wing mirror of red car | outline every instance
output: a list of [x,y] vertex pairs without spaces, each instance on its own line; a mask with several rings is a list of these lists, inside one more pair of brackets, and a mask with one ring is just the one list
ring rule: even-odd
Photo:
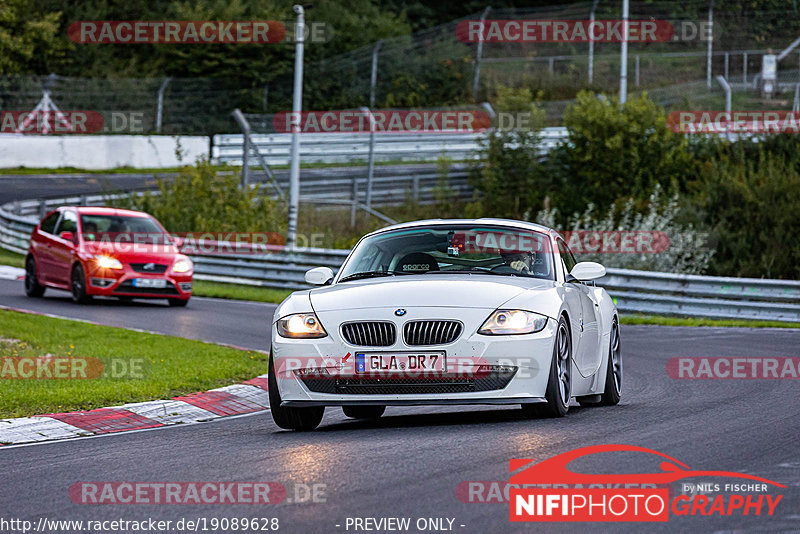
[[59,234],[60,238],[64,240],[70,241],[74,241],[74,235],[72,232],[68,231],[64,231]]
[[180,237],[174,236],[170,236],[171,239],[173,244],[179,249],[183,248],[184,243],[184,239]]

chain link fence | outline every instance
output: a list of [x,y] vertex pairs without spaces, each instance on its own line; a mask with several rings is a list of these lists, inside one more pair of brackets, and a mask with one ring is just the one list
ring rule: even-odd
[[[469,42],[458,29],[482,18],[490,25],[493,21],[620,21],[620,2],[597,1],[531,8],[493,10],[489,8],[459,20],[404,36],[387,39],[305,65],[304,108],[315,110],[348,109],[364,106],[386,109],[468,105],[493,100],[498,86],[529,87],[541,102],[550,125],[558,124],[565,108],[580,89],[611,93],[619,91],[620,64],[619,43],[581,40],[570,42]],[[746,2],[725,2],[712,9],[711,0],[688,0],[681,2],[630,2],[630,20],[664,22],[673,30],[670,38],[662,42],[633,42],[629,43],[628,91],[646,90],[660,105],[684,109],[722,107],[725,98],[714,77],[722,74],[738,92],[756,92],[763,54],[781,51],[800,36],[797,2],[764,2],[759,9]],[[232,133],[240,131],[229,113],[236,107],[247,113],[275,113],[291,109],[292,71],[281,71],[264,86],[233,78],[183,78],[175,77],[111,79],[29,76],[0,76],[0,110],[32,111],[47,87],[53,101],[61,110],[89,110],[101,112],[108,120],[112,113],[138,117],[137,133],[128,128],[124,133],[202,134]],[[779,62],[778,94],[793,94],[800,77],[800,49],[796,49]],[[713,21],[711,47],[708,39],[709,21]],[[792,103],[776,102],[769,105],[774,108]]]

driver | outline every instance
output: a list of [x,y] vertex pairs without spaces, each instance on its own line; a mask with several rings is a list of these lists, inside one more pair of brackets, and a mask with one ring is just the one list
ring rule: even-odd
[[98,225],[94,222],[90,221],[83,224],[83,231],[85,239],[90,240],[94,240],[98,230]]
[[527,252],[515,252],[513,253],[501,253],[501,256],[505,264],[518,272],[525,274],[532,274],[533,259],[532,254]]

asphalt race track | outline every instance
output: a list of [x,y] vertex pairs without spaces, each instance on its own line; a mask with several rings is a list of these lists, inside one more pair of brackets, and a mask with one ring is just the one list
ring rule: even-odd
[[[625,381],[622,401],[618,407],[581,408],[575,404],[566,418],[558,420],[525,420],[515,408],[472,407],[390,408],[377,424],[348,421],[338,409],[328,409],[321,426],[312,433],[295,433],[278,430],[268,413],[163,429],[0,449],[2,517],[26,519],[159,520],[248,517],[277,517],[282,532],[346,532],[347,518],[378,517],[442,518],[452,519],[454,532],[558,531],[605,530],[800,531],[800,410],[800,389],[796,380],[675,380],[666,375],[666,360],[676,356],[734,356],[759,357],[800,355],[800,332],[791,330],[622,326]],[[697,469],[734,471],[758,475],[787,485],[774,516],[671,517],[669,523],[549,524],[517,524],[508,522],[508,503],[474,503],[457,490],[464,481],[507,481],[509,458],[544,459],[585,445],[629,443],[661,451]],[[272,306],[195,298],[186,309],[175,310],[158,303],[100,301],[87,307],[72,304],[65,293],[50,291],[46,298],[34,300],[23,297],[22,282],[0,281],[0,304],[8,306],[259,349],[267,349]],[[67,491],[77,481],[274,481],[287,487],[287,502],[268,505],[74,505]],[[639,473],[656,471],[659,465],[634,454],[613,454],[580,461],[579,470],[594,473]],[[304,498],[314,484],[319,484],[316,503]]]

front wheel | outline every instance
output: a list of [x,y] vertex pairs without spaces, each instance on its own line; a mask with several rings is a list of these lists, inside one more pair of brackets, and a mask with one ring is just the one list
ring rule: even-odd
[[28,297],[42,297],[46,288],[39,284],[38,280],[35,260],[33,256],[29,256],[26,262],[25,285],[25,292]]
[[320,424],[324,414],[324,407],[282,407],[272,355],[270,354],[268,371],[269,375],[268,380],[268,392],[271,414],[276,425],[283,429],[303,431],[306,430],[312,430]]
[[344,415],[350,418],[356,419],[373,420],[377,420],[384,414],[386,407],[384,406],[378,406],[370,405],[368,406],[342,406]]
[[606,405],[614,405],[618,404],[621,396],[621,390],[623,375],[623,370],[621,356],[621,347],[618,320],[614,318],[611,329],[610,348],[608,357],[607,372],[604,392],[602,396],[601,404]]
[[545,396],[547,403],[527,404],[523,405],[523,413],[529,417],[562,417],[567,414],[571,397],[571,373],[572,369],[571,350],[571,339],[566,320],[562,315],[559,321],[556,333],[553,354]]
[[75,303],[86,303],[90,301],[92,297],[86,293],[86,278],[82,264],[77,264],[72,268],[71,280],[72,298]]

